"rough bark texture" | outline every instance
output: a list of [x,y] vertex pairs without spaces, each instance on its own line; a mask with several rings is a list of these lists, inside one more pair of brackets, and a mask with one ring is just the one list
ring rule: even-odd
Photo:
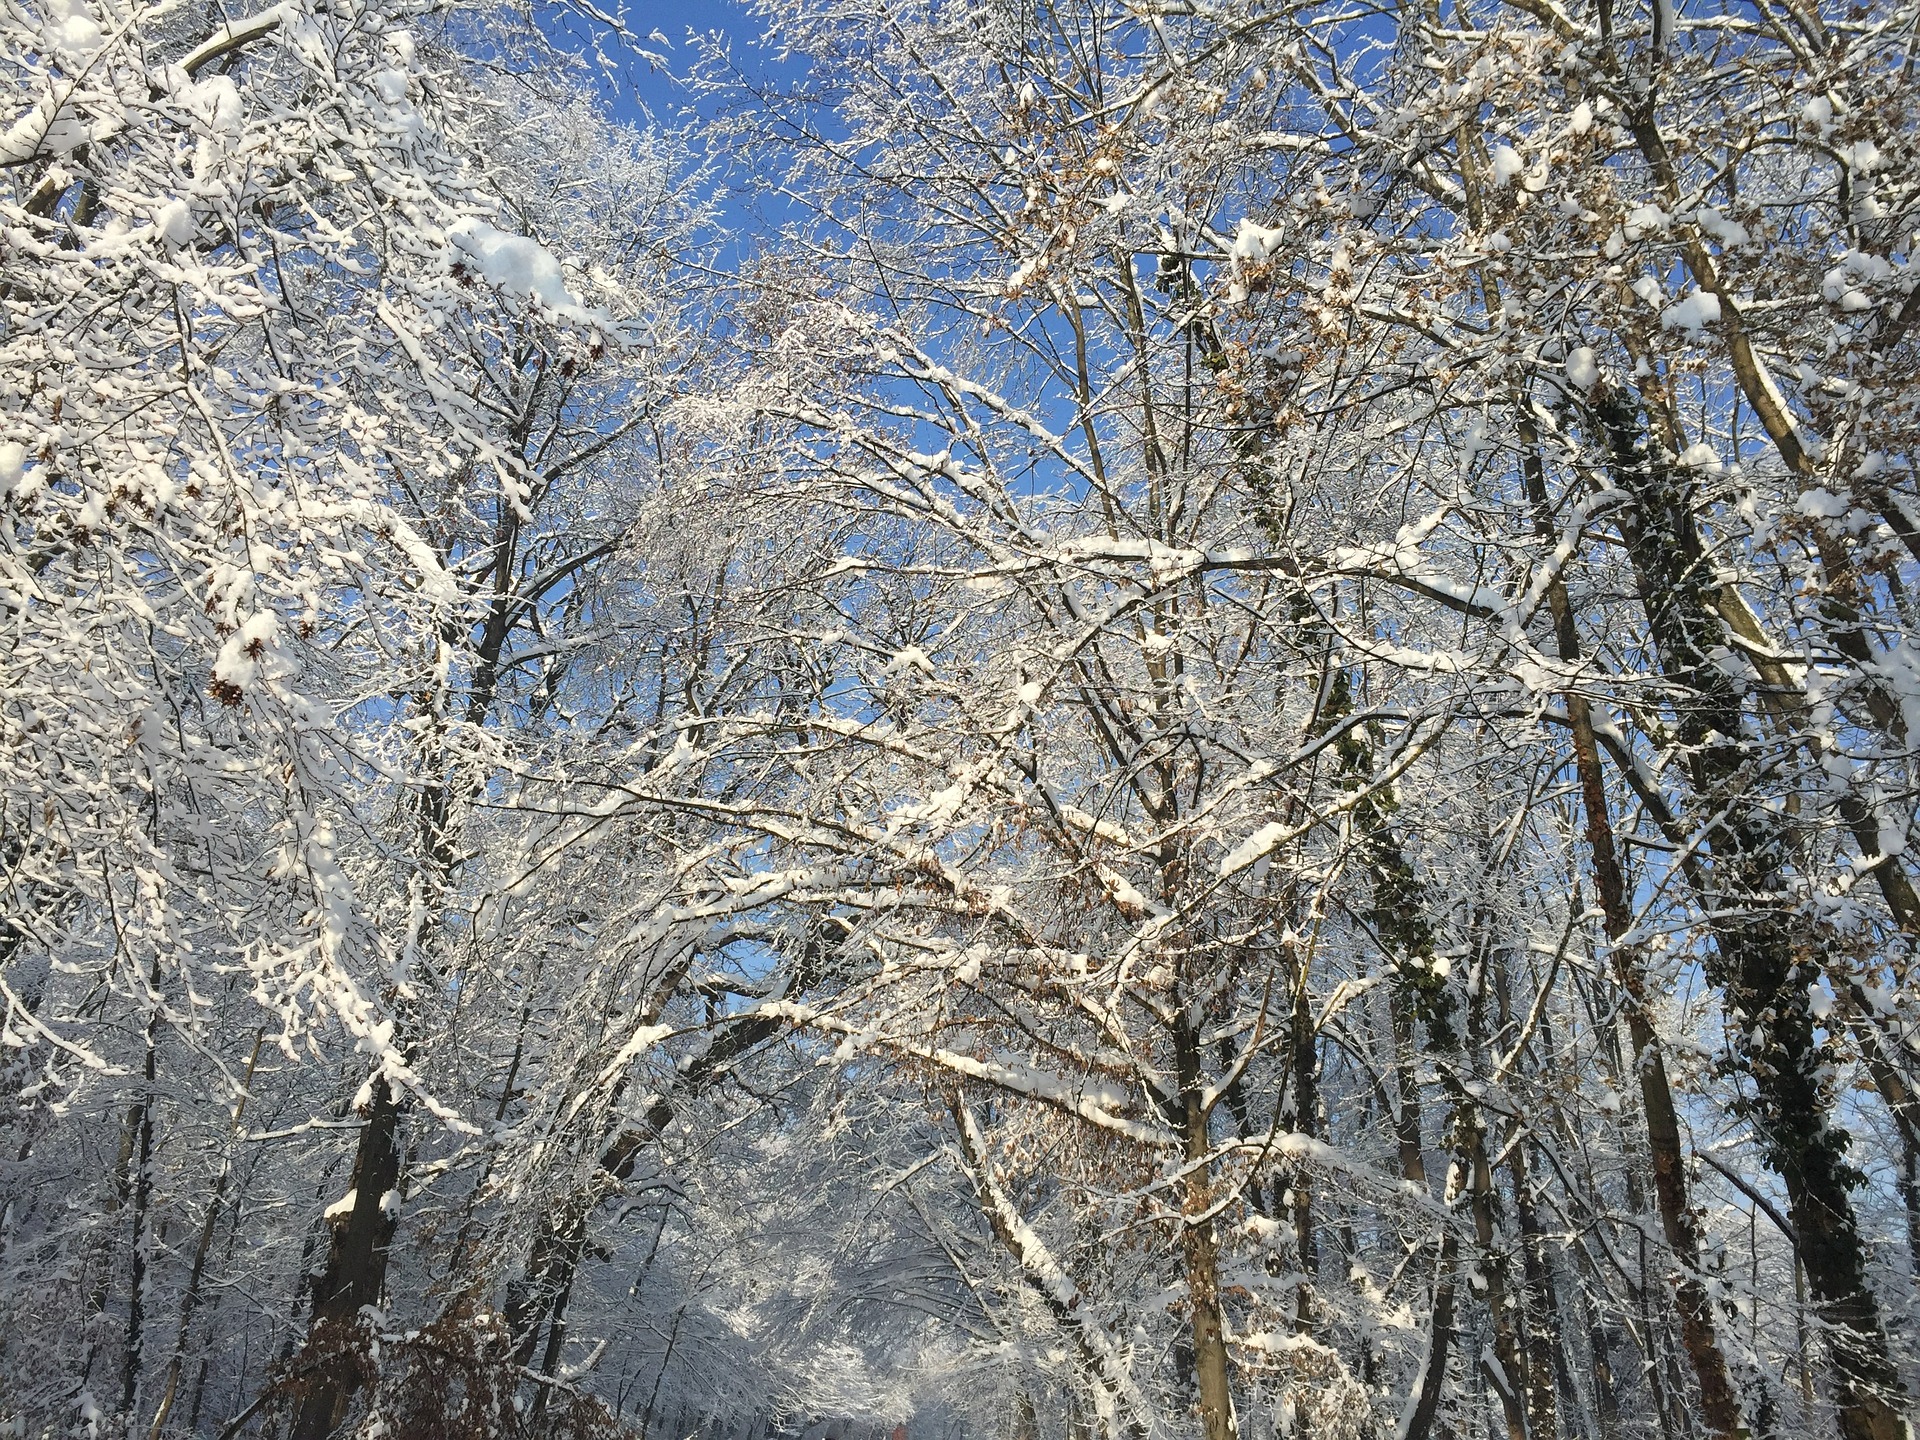
[[[372,1095],[359,1136],[352,1175],[354,1204],[345,1217],[332,1224],[325,1267],[313,1285],[308,1350],[324,1352],[348,1346],[362,1307],[377,1304],[384,1284],[394,1223],[392,1210],[383,1203],[399,1179],[399,1105],[394,1092],[383,1078],[372,1083]],[[290,1440],[324,1440],[339,1425],[355,1392],[354,1367],[322,1363],[299,1389]]]
[[1664,676],[1672,688],[1674,720],[1700,816],[1711,823],[1705,902],[1715,943],[1708,976],[1720,989],[1728,1018],[1729,1057],[1754,1085],[1751,1114],[1769,1163],[1785,1184],[1814,1303],[1832,1338],[1834,1393],[1844,1440],[1897,1440],[1906,1433],[1903,1392],[1866,1276],[1860,1236],[1849,1193],[1857,1178],[1845,1158],[1847,1137],[1831,1125],[1818,1073],[1827,1060],[1807,1000],[1808,982],[1819,963],[1819,941],[1793,914],[1785,897],[1789,838],[1782,818],[1748,796],[1751,751],[1743,741],[1743,699],[1732,677],[1711,658],[1728,644],[1725,627],[1706,599],[1710,578],[1685,485],[1644,439],[1645,430],[1629,400],[1615,393],[1596,405],[1614,481],[1635,503],[1623,527]]
[[[1671,1087],[1652,1019],[1643,958],[1626,940],[1633,926],[1632,912],[1606,797],[1605,780],[1588,699],[1575,688],[1564,692],[1587,842],[1611,962],[1633,1048],[1633,1068],[1648,1133],[1648,1151],[1664,1238],[1675,1258],[1674,1297],[1683,1346],[1699,1389],[1700,1416],[1711,1435],[1730,1440],[1745,1433],[1740,1408],[1714,1324],[1709,1297],[1699,1278],[1699,1236],[1687,1193],[1682,1143]],[[1548,591],[1561,659],[1577,663],[1583,656],[1564,582],[1557,577]],[[1521,436],[1528,449],[1525,477],[1541,528],[1546,530],[1547,493],[1531,427]]]

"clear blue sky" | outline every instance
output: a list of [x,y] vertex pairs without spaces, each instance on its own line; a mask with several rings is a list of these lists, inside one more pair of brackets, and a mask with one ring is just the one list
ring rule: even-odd
[[[630,0],[628,15],[630,25],[647,46],[666,55],[674,71],[683,70],[694,59],[687,33],[717,31],[731,39],[735,55],[752,70],[750,52],[762,26],[746,14],[743,5],[732,0]],[[622,96],[623,101],[637,98],[662,119],[677,103],[677,91],[665,75],[650,74],[643,63],[635,63],[629,79],[638,96]],[[668,42],[663,47],[644,38],[656,31]]]

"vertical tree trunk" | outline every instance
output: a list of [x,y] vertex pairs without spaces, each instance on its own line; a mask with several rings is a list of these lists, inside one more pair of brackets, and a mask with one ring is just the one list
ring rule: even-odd
[[1420,1098],[1415,1070],[1414,1023],[1411,1004],[1398,986],[1390,986],[1388,995],[1389,1021],[1394,1052],[1393,1070],[1395,1110],[1392,1119],[1401,1172],[1405,1179],[1423,1188],[1429,1187],[1425,1164]]
[[1204,1099],[1199,1036],[1183,1015],[1175,1026],[1174,1047],[1184,1113],[1183,1141],[1189,1170],[1183,1200],[1182,1248],[1187,1282],[1196,1385],[1205,1440],[1238,1440],[1238,1426],[1232,1398],[1230,1362],[1219,1290],[1217,1235],[1210,1211],[1213,1201],[1208,1161],[1212,1148]]
[[[1375,793],[1353,808],[1357,837],[1371,885],[1369,919],[1383,947],[1391,976],[1387,989],[1395,1078],[1394,1130],[1403,1175],[1410,1182],[1427,1188],[1417,1070],[1418,1027],[1424,1026],[1429,1043],[1442,1052],[1458,1049],[1452,998],[1432,960],[1434,945],[1422,889],[1391,828],[1392,797]],[[1428,1347],[1400,1420],[1399,1440],[1426,1440],[1438,1421],[1454,1331],[1459,1238],[1450,1221],[1441,1232],[1433,1273]],[[1361,785],[1372,769],[1371,745],[1356,731],[1350,730],[1335,744],[1346,785]],[[1335,672],[1323,713],[1330,723],[1351,710],[1351,687],[1344,670]]]
[[[1573,1293],[1583,1318],[1592,1370],[1590,1381],[1594,1419],[1599,1440],[1618,1440],[1621,1432],[1620,1400],[1613,1358],[1615,1347],[1615,1329],[1603,1320],[1586,1285],[1575,1285]],[[1578,1258],[1578,1269],[1591,1285],[1598,1282],[1584,1245],[1576,1242],[1574,1248]]]
[[352,1177],[354,1204],[344,1218],[331,1225],[326,1265],[313,1287],[311,1319],[306,1354],[318,1367],[301,1384],[290,1440],[323,1440],[338,1426],[359,1386],[359,1368],[352,1363],[353,1329],[362,1307],[377,1304],[384,1284],[394,1221],[385,1201],[399,1179],[399,1105],[391,1087],[383,1077],[373,1082],[372,1096],[358,1140]]
[[[144,1087],[139,1103],[132,1194],[129,1306],[124,1350],[121,1410],[129,1429],[135,1425],[144,1360],[145,1309],[148,1263],[148,1214],[152,1196],[153,1122],[157,1068],[158,1000],[151,1002],[145,1032]],[[158,963],[156,959],[154,981],[158,981]]]
[[1649,450],[1636,409],[1615,392],[1595,402],[1614,482],[1635,501],[1621,522],[1663,673],[1676,690],[1675,722],[1700,814],[1713,819],[1704,902],[1715,946],[1707,971],[1724,998],[1730,1056],[1755,1087],[1751,1113],[1768,1162],[1785,1184],[1815,1305],[1831,1333],[1835,1396],[1844,1440],[1904,1440],[1904,1394],[1866,1276],[1863,1250],[1849,1192],[1857,1177],[1845,1160],[1846,1137],[1831,1125],[1819,1075],[1828,1061],[1810,1010],[1800,956],[1817,965],[1818,937],[1796,934],[1785,896],[1789,841],[1782,819],[1747,792],[1753,778],[1744,744],[1742,692],[1713,657],[1727,647],[1726,628],[1705,597],[1710,577],[1686,490],[1662,458]]
[[1557,1399],[1560,1389],[1562,1346],[1556,1343],[1560,1334],[1558,1297],[1553,1282],[1547,1238],[1538,1219],[1523,1147],[1515,1143],[1508,1166],[1514,1198],[1515,1218],[1520,1235],[1523,1272],[1520,1311],[1524,1323],[1527,1385],[1525,1398],[1531,1433],[1540,1440],[1557,1440],[1560,1430]]
[[[1553,1283],[1547,1241],[1538,1219],[1527,1162],[1527,1135],[1521,1134],[1505,1147],[1508,1152],[1507,1170],[1513,1196],[1514,1216],[1519,1235],[1522,1270],[1516,1305],[1525,1367],[1523,1396],[1529,1432],[1539,1440],[1556,1440],[1560,1432],[1559,1397],[1568,1387],[1562,1356],[1565,1348],[1554,1344],[1559,1330],[1558,1302]],[[1493,985],[1502,1033],[1512,1026],[1511,978],[1502,949],[1490,946],[1488,958],[1491,973],[1486,983]]]
[[[1430,1289],[1428,1344],[1405,1404],[1398,1429],[1399,1440],[1426,1440],[1433,1430],[1444,1387],[1452,1337],[1458,1245],[1450,1226],[1442,1232]],[[1397,1107],[1392,1117],[1403,1178],[1425,1191],[1429,1185],[1424,1159],[1419,1093],[1414,1071],[1412,1006],[1397,984],[1388,988],[1389,1019],[1395,1051],[1394,1073]]]
[[[566,1311],[586,1239],[589,1201],[576,1202],[577,1210],[558,1231],[544,1231],[529,1266],[529,1292],[517,1307],[510,1302],[507,1313],[509,1332],[516,1336],[515,1361],[524,1368],[531,1363],[543,1321],[547,1331],[538,1374],[554,1378],[563,1352],[567,1330]],[[544,1416],[552,1389],[551,1385],[536,1385],[528,1407],[528,1425],[537,1430]]]
[[[1614,835],[1589,701],[1577,688],[1564,692],[1588,846],[1612,966],[1633,1050],[1633,1066],[1648,1134],[1648,1147],[1662,1232],[1675,1260],[1674,1297],[1685,1350],[1699,1389],[1702,1420],[1717,1440],[1735,1440],[1745,1429],[1723,1350],[1716,1332],[1708,1294],[1699,1277],[1699,1237],[1687,1193],[1683,1150],[1671,1087],[1653,1023],[1644,966],[1638,950],[1624,942],[1634,923]],[[1565,585],[1557,576],[1548,592],[1560,657],[1569,664],[1581,661],[1582,651]],[[1549,531],[1547,491],[1531,421],[1521,424],[1526,483],[1540,528]]]
[[1525,1401],[1526,1365],[1518,1340],[1507,1258],[1499,1229],[1493,1177],[1486,1150],[1484,1123],[1479,1107],[1455,1078],[1454,1184],[1466,1188],[1476,1238],[1478,1275],[1493,1328],[1493,1366],[1482,1365],[1498,1397],[1508,1440],[1530,1440]]
[[1096,1440],[1087,1420],[1079,1386],[1069,1386],[1066,1393],[1067,1416],[1065,1430],[1066,1440]]
[[[1318,1036],[1314,1021],[1305,965],[1297,962],[1293,985],[1293,1001],[1290,1024],[1291,1095],[1294,1108],[1293,1129],[1309,1136],[1316,1136],[1319,1101]],[[1318,1267],[1311,1192],[1305,1172],[1297,1171],[1288,1178],[1293,1197],[1292,1215],[1298,1268],[1301,1276],[1296,1291],[1295,1328],[1303,1333],[1312,1325],[1314,1305],[1313,1283]]]

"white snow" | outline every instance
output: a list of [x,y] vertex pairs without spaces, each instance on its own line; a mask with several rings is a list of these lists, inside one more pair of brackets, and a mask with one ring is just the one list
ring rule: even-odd
[[1595,352],[1591,347],[1581,346],[1571,350],[1566,361],[1566,372],[1569,382],[1584,392],[1590,392],[1599,381],[1600,374]]
[[1857,174],[1869,174],[1883,166],[1885,162],[1876,144],[1871,140],[1861,140],[1853,143],[1845,152],[1845,158],[1850,170]]
[[270,610],[262,610],[249,617],[224,643],[212,668],[216,679],[241,691],[248,689],[259,677],[263,660],[270,651],[278,632],[278,615]]
[[103,29],[92,16],[84,0],[43,0],[48,33],[58,47],[80,56],[91,55],[101,47],[105,38]]
[[1644,237],[1665,234],[1668,228],[1669,217],[1659,206],[1647,204],[1636,207],[1627,213],[1622,224],[1626,240],[1633,241]]
[[1095,870],[1116,906],[1124,912],[1148,912],[1153,908],[1147,899],[1125,876],[1105,865],[1096,865]]
[[607,330],[615,328],[612,318],[602,309],[586,307],[567,289],[559,262],[537,241],[500,230],[478,218],[468,216],[446,229],[447,238],[461,259],[491,286],[533,300],[552,317]]
[[1795,507],[1798,513],[1806,517],[1816,519],[1836,519],[1847,514],[1851,506],[1848,500],[1820,487],[1812,487],[1799,496]]
[[1751,236],[1745,227],[1722,216],[1718,210],[1711,207],[1704,207],[1695,214],[1695,220],[1701,230],[1723,248],[1732,248],[1749,243]]
[[1724,465],[1718,453],[1709,445],[1703,442],[1693,442],[1680,457],[1681,463],[1689,468],[1711,474],[1718,474],[1724,471]]
[[155,211],[156,230],[164,239],[175,245],[185,245],[193,239],[195,231],[191,208],[186,201],[177,198],[166,202]]
[[1808,1008],[1816,1021],[1825,1022],[1835,1009],[1836,998],[1823,977],[1814,981],[1808,992]]
[[243,126],[245,108],[237,85],[229,75],[216,75],[197,81],[184,96],[212,131],[229,135],[237,133]]
[[910,645],[893,655],[882,668],[882,675],[891,676],[909,670],[916,670],[928,676],[932,676],[936,673],[927,654],[921,647]]
[[1074,828],[1123,845],[1131,845],[1131,838],[1123,827],[1111,821],[1099,819],[1085,811],[1073,806],[1061,806],[1061,817]]
[[90,132],[86,124],[77,118],[70,107],[55,105],[50,97],[44,98],[14,122],[0,138],[0,164],[15,165],[39,157],[59,156],[70,152],[89,140]]
[[1719,297],[1703,290],[1693,290],[1662,312],[1661,321],[1663,328],[1682,330],[1697,338],[1704,327],[1718,322],[1722,316]]
[[369,80],[370,86],[384,103],[395,105],[405,102],[408,91],[408,75],[399,69],[389,69],[374,73]]
[[1276,821],[1262,826],[1226,856],[1220,864],[1219,873],[1224,878],[1240,871],[1265,855],[1287,832],[1287,828]]
[[1243,218],[1238,225],[1232,251],[1234,259],[1263,264],[1280,246],[1283,239],[1282,227],[1264,227],[1250,219]]

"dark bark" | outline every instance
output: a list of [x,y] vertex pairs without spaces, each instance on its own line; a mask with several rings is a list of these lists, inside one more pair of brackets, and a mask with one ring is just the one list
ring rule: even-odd
[[1550,1263],[1549,1244],[1535,1206],[1524,1147],[1515,1144],[1508,1162],[1522,1262],[1520,1309],[1525,1339],[1526,1375],[1525,1399],[1530,1431],[1539,1440],[1550,1440],[1560,1433],[1558,1397],[1561,1390],[1563,1349],[1559,1343],[1559,1303]]
[[[393,1211],[383,1203],[399,1182],[399,1101],[386,1079],[376,1079],[358,1140],[352,1176],[354,1204],[346,1215],[332,1224],[325,1267],[313,1285],[308,1350],[346,1350],[355,1344],[354,1330],[363,1306],[377,1305],[383,1288],[394,1225]],[[355,1391],[352,1366],[321,1366],[300,1386],[290,1440],[325,1440],[341,1422]]]
[[[1317,1135],[1317,1112],[1320,1104],[1318,1040],[1305,968],[1298,964],[1293,981],[1294,996],[1290,1019],[1289,1047],[1291,1080],[1292,1129],[1308,1136]],[[1296,1293],[1295,1327],[1304,1333],[1312,1325],[1314,1304],[1313,1279],[1317,1272],[1317,1252],[1311,1191],[1306,1173],[1298,1171],[1289,1177],[1297,1264],[1301,1278]]]
[[1409,1396],[1399,1432],[1403,1440],[1422,1440],[1433,1431],[1445,1385],[1445,1378],[1453,1331],[1458,1243],[1451,1227],[1442,1233],[1435,1269],[1427,1349]]
[[1819,1077],[1828,1057],[1808,1005],[1807,983],[1820,963],[1820,940],[1792,912],[1786,879],[1791,840],[1785,820],[1754,794],[1755,757],[1746,739],[1744,695],[1715,657],[1728,648],[1727,630],[1707,599],[1713,586],[1685,484],[1645,440],[1645,428],[1629,399],[1616,391],[1595,402],[1610,474],[1634,504],[1622,524],[1669,697],[1669,703],[1700,817],[1711,828],[1702,899],[1715,945],[1707,967],[1728,1015],[1728,1061],[1753,1087],[1747,1110],[1762,1141],[1765,1159],[1785,1183],[1814,1302],[1832,1337],[1835,1399],[1845,1440],[1900,1440],[1904,1394],[1870,1288],[1850,1192],[1859,1179],[1846,1160],[1847,1136],[1832,1125]]
[[[1699,1277],[1699,1235],[1687,1193],[1682,1142],[1671,1087],[1652,1017],[1644,960],[1637,948],[1625,942],[1633,923],[1626,882],[1621,868],[1589,701],[1578,689],[1568,689],[1565,696],[1589,854],[1611,962],[1633,1051],[1633,1068],[1648,1133],[1648,1152],[1663,1235],[1675,1258],[1674,1297],[1684,1347],[1699,1390],[1701,1417],[1712,1435],[1732,1440],[1746,1431],[1723,1350],[1715,1330],[1709,1296]],[[1548,596],[1561,658],[1571,664],[1582,659],[1582,649],[1564,583],[1556,577]],[[1531,424],[1522,426],[1527,485],[1540,527],[1546,531],[1548,496]]]
[[[1493,1331],[1493,1366],[1482,1360],[1482,1370],[1496,1393],[1509,1440],[1529,1440],[1526,1361],[1519,1342],[1519,1328],[1508,1255],[1500,1221],[1498,1198],[1487,1150],[1484,1113],[1460,1072],[1467,1057],[1456,1050],[1441,1070],[1454,1104],[1453,1163],[1456,1174],[1464,1177],[1477,1248],[1477,1266]],[[1485,970],[1492,958],[1483,936],[1478,966],[1484,972],[1472,981],[1467,1012],[1467,1032],[1477,1050],[1486,1045],[1484,1016]]]
[[148,1246],[148,1213],[151,1205],[155,1099],[159,1013],[157,1003],[149,1012],[145,1035],[144,1086],[141,1098],[137,1103],[137,1141],[132,1186],[129,1304],[123,1362],[122,1412],[130,1426],[134,1424],[143,1369]]

